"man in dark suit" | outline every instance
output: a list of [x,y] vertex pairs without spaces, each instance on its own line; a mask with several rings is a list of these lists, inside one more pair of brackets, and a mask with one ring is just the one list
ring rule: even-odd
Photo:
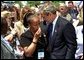
[[47,22],[49,26],[48,27],[47,36],[49,43],[47,49],[47,50],[49,54],[47,55],[49,55],[48,58],[51,59],[75,59],[75,54],[77,46],[76,37],[75,30],[72,24],[66,20],[66,19],[61,17],[56,14],[56,10],[54,6],[50,6],[46,8],[46,10],[45,8],[43,12],[44,16],[43,14],[43,19]]

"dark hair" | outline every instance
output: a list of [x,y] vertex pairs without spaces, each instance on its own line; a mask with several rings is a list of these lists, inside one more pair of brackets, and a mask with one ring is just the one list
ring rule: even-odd
[[27,23],[30,24],[31,24],[31,20],[32,21],[34,17],[38,17],[38,15],[37,14],[34,14],[30,15],[27,19]]
[[28,27],[29,22],[28,18],[32,15],[34,14],[32,13],[26,13],[23,19],[23,25],[26,27]]
[[29,6],[25,6],[25,8],[24,6],[20,12],[20,20],[23,20],[25,14],[29,12],[33,12],[32,11]]
[[[8,9],[8,11],[13,12],[14,12],[17,14],[15,15],[16,19],[14,18],[16,20],[14,21],[20,20],[20,13],[19,9],[16,9],[18,8],[14,6],[10,6]],[[12,16],[14,17],[14,15]]]
[[71,3],[73,4],[73,1],[69,1],[68,4]]
[[1,17],[1,34],[6,34],[8,29],[8,24],[5,18]]

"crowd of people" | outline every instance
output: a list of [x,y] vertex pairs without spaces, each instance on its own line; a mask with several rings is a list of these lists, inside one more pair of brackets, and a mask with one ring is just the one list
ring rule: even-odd
[[7,4],[5,5],[1,4],[1,59],[83,59],[83,1],[80,1],[78,5],[74,4],[74,2],[72,1],[68,1],[66,6],[66,2],[64,3],[59,3],[59,7],[57,9],[56,6],[51,2],[53,1],[44,1],[46,2],[42,2],[40,5],[36,5],[33,7],[25,6],[21,8],[20,7],[18,4]]

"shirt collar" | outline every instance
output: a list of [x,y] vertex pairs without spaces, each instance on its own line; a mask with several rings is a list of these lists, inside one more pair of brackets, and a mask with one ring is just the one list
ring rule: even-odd
[[1,35],[1,40],[5,42],[6,44],[10,44],[9,43],[4,37],[4,35]]
[[1,39],[11,50],[12,52],[13,50],[13,49],[10,45],[10,43],[2,36],[4,35],[1,35]]
[[52,23],[54,26],[58,18],[58,14],[55,19]]

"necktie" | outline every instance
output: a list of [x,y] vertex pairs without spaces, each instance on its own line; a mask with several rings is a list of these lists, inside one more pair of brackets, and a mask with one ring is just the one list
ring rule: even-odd
[[48,27],[48,31],[47,29],[48,34],[48,38],[51,37],[52,33],[53,25],[51,22]]
[[51,43],[52,39],[51,38],[52,34],[53,24],[51,22],[48,26],[47,33],[48,45],[47,49],[49,53],[51,50]]

